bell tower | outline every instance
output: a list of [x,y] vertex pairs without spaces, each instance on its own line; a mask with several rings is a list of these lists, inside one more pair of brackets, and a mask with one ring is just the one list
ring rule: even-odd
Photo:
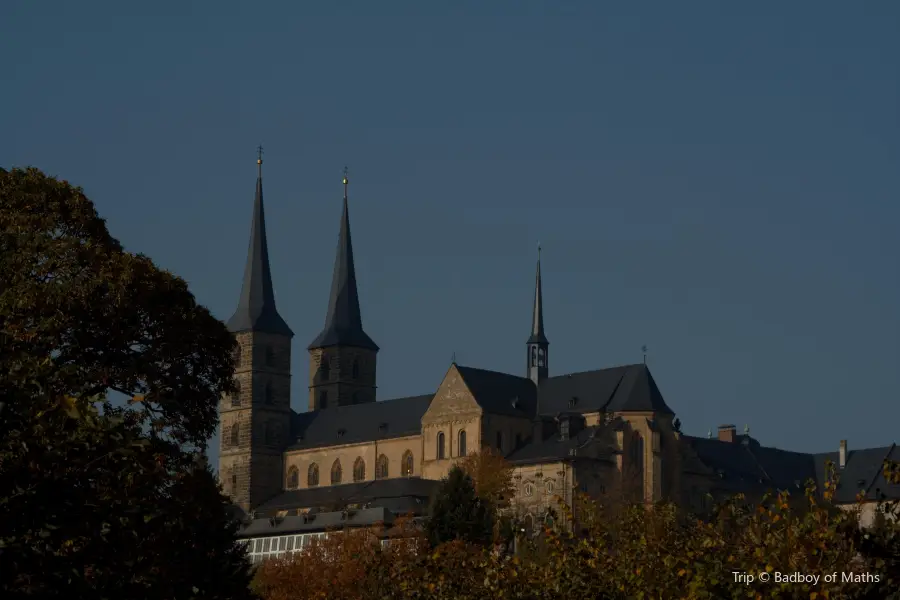
[[247,512],[278,494],[283,488],[283,452],[289,441],[291,419],[290,398],[290,368],[292,331],[277,312],[268,256],[262,186],[262,150],[260,146],[257,163],[258,171],[248,254],[238,308],[227,324],[237,341],[235,355],[237,391],[220,401],[221,444],[219,462],[219,476],[226,494]]
[[376,398],[376,359],[379,348],[363,330],[351,240],[348,203],[348,175],[345,167],[343,180],[344,194],[337,249],[325,327],[309,346],[310,362],[309,411],[318,410],[336,406],[373,402]]
[[541,250],[539,244],[538,253],[531,334],[527,341],[527,377],[537,385],[548,376],[549,371],[548,362],[548,352],[549,342],[545,336],[544,329],[542,306]]

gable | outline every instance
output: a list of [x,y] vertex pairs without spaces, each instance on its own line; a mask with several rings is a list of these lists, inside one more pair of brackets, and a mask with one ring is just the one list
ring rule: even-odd
[[421,418],[421,424],[440,422],[448,418],[453,418],[463,415],[481,414],[482,410],[454,363],[448,371],[424,414]]

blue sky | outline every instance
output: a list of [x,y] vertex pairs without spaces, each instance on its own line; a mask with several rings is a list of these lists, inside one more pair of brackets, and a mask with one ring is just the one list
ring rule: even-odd
[[700,435],[722,423],[746,424],[763,444],[805,451],[835,450],[843,437],[851,448],[893,443],[900,419],[898,221],[900,214],[900,11],[899,3],[543,2],[188,2],[97,2],[6,2],[0,10],[0,166],[34,166],[83,186],[122,243],[186,278],[199,301],[227,319],[236,306],[248,242],[257,145],[263,143],[269,242],[279,310],[295,332],[293,407],[306,409],[306,346],[323,325],[340,212],[341,172],[346,163],[351,171],[351,217],[365,328],[379,345],[379,398],[434,392],[455,353],[460,364],[523,373],[537,243],[544,245],[545,315],[552,369],[556,374],[640,361],[646,343],[651,370],[687,432]]

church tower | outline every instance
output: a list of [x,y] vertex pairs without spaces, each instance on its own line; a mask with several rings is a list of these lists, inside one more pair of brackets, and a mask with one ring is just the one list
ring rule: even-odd
[[342,214],[330,296],[324,329],[309,346],[310,364],[309,411],[317,410],[335,406],[374,402],[376,398],[376,356],[379,348],[363,330],[352,249],[348,208],[348,178],[346,168],[343,179],[344,193]]
[[283,452],[288,444],[291,424],[290,391],[291,330],[276,309],[268,255],[264,214],[262,180],[262,150],[260,146],[258,160],[258,172],[248,255],[239,303],[236,311],[227,324],[239,344],[235,354],[237,391],[222,399],[220,407],[221,441],[219,475],[225,491],[237,505],[248,511],[278,494],[283,488]]
[[541,250],[539,245],[538,254],[531,334],[527,341],[527,377],[537,385],[548,376],[548,349],[549,343],[544,332],[542,305],[542,288],[540,254]]

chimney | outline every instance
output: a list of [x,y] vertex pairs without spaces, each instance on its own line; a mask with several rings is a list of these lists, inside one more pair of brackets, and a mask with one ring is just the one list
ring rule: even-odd
[[719,441],[727,442],[731,443],[735,442],[736,434],[736,425],[720,425],[718,428],[718,437]]
[[841,440],[839,447],[839,468],[842,469],[846,466],[847,451],[847,440]]

